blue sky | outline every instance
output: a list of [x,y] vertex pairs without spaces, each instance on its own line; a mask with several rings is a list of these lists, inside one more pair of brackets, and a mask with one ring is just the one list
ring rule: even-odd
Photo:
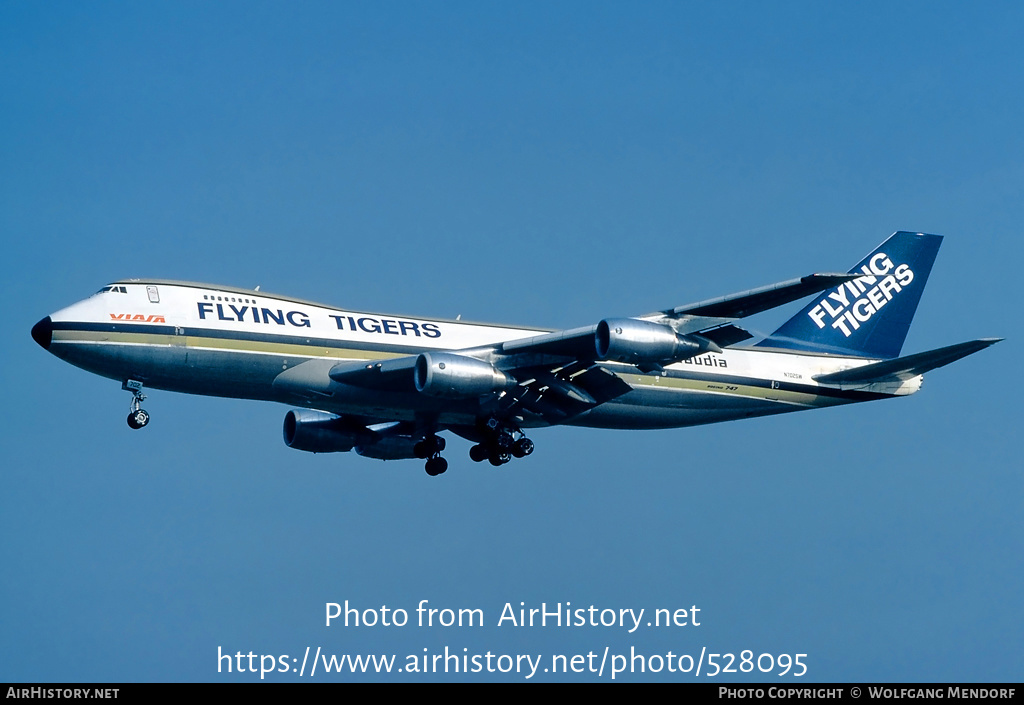
[[[808,654],[805,681],[1019,681],[1022,646],[1019,408],[1016,285],[1022,250],[1024,12],[1018,4],[898,3],[557,3],[4,3],[0,8],[0,215],[5,406],[0,481],[0,681],[231,681],[255,677],[217,672],[217,653],[394,653],[574,654],[587,652]],[[947,236],[904,350],[914,352],[979,337],[1008,337],[1008,341],[928,376],[922,393],[908,399],[690,429],[632,433],[565,428],[536,431],[537,453],[498,471],[469,462],[467,443],[449,440],[449,473],[429,479],[419,463],[297,453],[280,442],[284,406],[153,392],[146,405],[154,421],[143,433],[126,428],[129,394],[41,351],[28,335],[35,321],[122,276],[174,278],[253,287],[354,309],[563,328],[708,298],[816,271],[845,270],[899,228]],[[701,607],[702,626],[640,630],[495,626],[505,602],[619,609]],[[424,598],[434,607],[482,609],[486,626],[460,629],[324,627],[325,602],[413,610]],[[796,307],[751,320],[756,330],[770,331]],[[522,680],[522,674],[481,674],[468,679]],[[664,672],[623,678],[689,679]]]

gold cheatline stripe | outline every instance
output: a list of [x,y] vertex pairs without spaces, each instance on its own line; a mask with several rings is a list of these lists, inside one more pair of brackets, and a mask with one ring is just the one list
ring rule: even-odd
[[[721,381],[712,382],[698,379],[667,377],[658,378],[656,383],[645,382],[645,377],[637,375],[621,375],[625,380],[635,387],[644,387],[650,389],[655,389],[668,387],[672,388],[725,395],[745,397],[803,405],[813,404],[820,399],[818,395],[810,393],[776,389],[768,389],[730,381],[726,378]],[[635,377],[634,381],[630,382],[629,377]],[[737,389],[722,389],[727,386]]]
[[94,332],[82,331],[54,331],[52,339],[56,342],[117,343],[144,345],[155,345],[165,347],[185,347],[195,349],[209,349],[244,352],[253,352],[310,357],[335,357],[343,359],[385,359],[402,356],[404,354],[344,348],[329,348],[321,346],[244,340],[224,338],[211,338],[157,334],[115,332],[98,334]]

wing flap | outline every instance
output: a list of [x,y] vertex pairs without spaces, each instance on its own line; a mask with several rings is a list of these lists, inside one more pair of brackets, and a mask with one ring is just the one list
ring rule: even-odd
[[537,415],[560,420],[575,416],[629,392],[632,388],[626,382],[613,373],[598,365],[587,366],[581,363],[573,363],[564,368],[553,371],[541,368],[530,371],[524,370],[518,373],[525,381],[516,394],[515,403]]

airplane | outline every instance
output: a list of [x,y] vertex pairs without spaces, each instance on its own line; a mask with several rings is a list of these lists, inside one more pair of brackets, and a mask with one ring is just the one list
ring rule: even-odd
[[[943,237],[902,231],[892,235],[846,274],[819,273],[743,292],[634,317],[605,319],[584,327],[557,331],[357,312],[250,289],[157,279],[126,279],[109,284],[90,297],[41,319],[30,331],[35,341],[54,355],[85,370],[118,381],[133,395],[127,425],[136,430],[149,425],[143,389],[281,402],[295,407],[284,418],[284,442],[291,448],[315,453],[352,451],[377,460],[420,458],[431,477],[447,471],[445,430],[471,441],[470,459],[499,466],[534,452],[525,430],[560,425],[623,429],[676,428],[909,395],[920,389],[923,374],[1001,341],[990,337],[901,357],[902,347]],[[755,337],[737,324],[738,320],[815,294],[810,304],[754,346],[742,344]]]

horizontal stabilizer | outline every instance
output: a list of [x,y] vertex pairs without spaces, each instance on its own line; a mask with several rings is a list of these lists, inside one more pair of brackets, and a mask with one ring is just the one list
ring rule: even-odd
[[986,338],[953,345],[925,352],[869,364],[837,372],[820,375],[813,377],[817,382],[828,384],[872,383],[876,382],[905,380],[946,365],[997,343],[1002,338]]

